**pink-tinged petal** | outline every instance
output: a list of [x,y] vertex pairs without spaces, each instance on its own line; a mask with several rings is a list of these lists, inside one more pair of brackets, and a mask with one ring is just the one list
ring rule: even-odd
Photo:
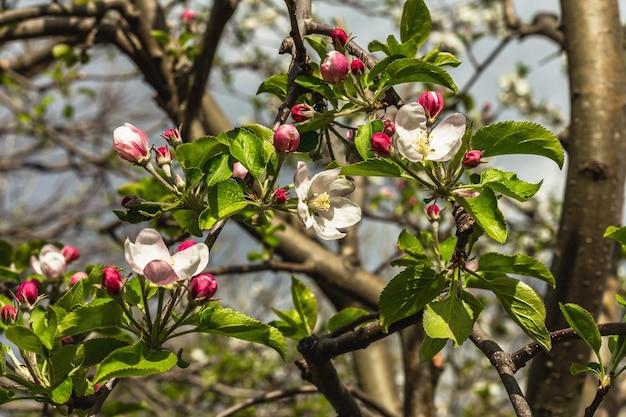
[[406,104],[400,108],[396,115],[395,120],[396,133],[401,137],[412,139],[418,138],[422,133],[426,131],[426,126],[427,118],[423,107],[417,103],[414,102]]
[[157,230],[150,228],[143,228],[137,236],[135,240],[135,245],[139,247],[141,251],[151,256],[151,260],[158,259],[167,261],[170,257],[170,253],[161,236]]
[[192,246],[173,255],[172,258],[173,267],[180,280],[189,279],[203,271],[207,266],[209,258],[209,250],[207,245],[203,243],[199,243]]
[[43,274],[39,260],[35,256],[31,256],[30,259],[30,263],[31,267],[37,274],[42,275],[44,275]]
[[147,260],[139,254],[139,248],[135,245],[127,238],[124,245],[125,257],[126,261],[133,271],[138,274],[142,274],[144,268],[150,260]]
[[310,181],[308,175],[308,169],[306,164],[302,161],[298,161],[297,167],[294,176],[294,180],[295,190],[297,195],[300,200],[304,200],[307,198],[308,192],[310,185]]
[[426,159],[441,162],[450,160],[458,151],[462,144],[462,139],[466,129],[466,119],[461,113],[455,113],[445,118],[431,133],[429,145],[433,149]]
[[154,260],[147,264],[143,271],[143,276],[150,281],[155,284],[161,286],[169,285],[177,282],[178,278],[177,274],[169,263],[161,260]]
[[332,182],[336,180],[341,170],[340,168],[336,168],[328,170],[322,171],[318,173],[311,178],[311,183],[309,191],[309,195],[317,195],[322,193],[327,192]]

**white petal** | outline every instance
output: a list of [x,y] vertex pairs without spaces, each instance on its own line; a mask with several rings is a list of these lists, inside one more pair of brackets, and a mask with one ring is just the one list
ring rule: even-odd
[[339,197],[347,195],[353,192],[355,187],[353,182],[345,178],[338,178],[331,183],[327,191],[330,197]]
[[324,240],[335,240],[343,238],[346,234],[339,231],[334,227],[330,225],[328,221],[322,217],[316,217],[313,226],[315,232],[318,237]]
[[431,132],[429,145],[433,150],[427,157],[428,160],[444,162],[451,159],[459,149],[462,144],[462,139],[466,129],[466,119],[461,113],[454,113],[445,119]]
[[300,160],[297,165],[297,168],[294,174],[294,182],[295,190],[299,200],[306,200],[308,192],[310,185],[310,181],[308,177],[308,169],[305,163]]
[[138,274],[143,274],[143,270],[150,261],[145,259],[139,253],[139,248],[135,245],[127,238],[124,243],[125,257],[126,261],[133,271]]
[[305,202],[299,201],[297,205],[297,207],[298,213],[306,228],[309,228],[313,226],[314,221],[312,217],[313,217],[310,213],[308,207]]
[[39,253],[40,258],[49,253],[57,253],[61,254],[62,252],[60,249],[55,246],[51,244],[45,244],[41,249]]
[[322,171],[318,173],[311,178],[311,183],[309,191],[309,195],[316,195],[320,194],[329,190],[330,186],[337,178],[341,170],[340,168],[336,168],[328,170]]
[[35,272],[36,273],[40,275],[44,275],[43,274],[39,260],[35,256],[31,256],[30,259],[30,263],[31,267]]
[[143,228],[137,236],[134,243],[141,248],[141,250],[151,254],[152,259],[158,259],[166,261],[170,259],[170,253],[161,236],[157,230],[149,228]]
[[424,110],[422,106],[415,102],[402,105],[395,118],[396,132],[400,138],[401,137],[414,139],[420,136],[420,134],[426,131],[426,124],[427,118]]
[[199,243],[179,252],[178,252],[172,256],[173,267],[180,280],[189,279],[203,271],[207,266],[209,258],[209,250],[207,245],[203,243]]
[[418,162],[423,159],[423,155],[417,151],[414,142],[416,137],[408,136],[398,136],[394,140],[394,148],[405,158],[412,162]]
[[351,226],[359,222],[362,216],[361,209],[357,204],[344,197],[335,197],[331,199],[331,205],[333,208],[333,215],[329,222],[330,225],[336,228],[343,228]]

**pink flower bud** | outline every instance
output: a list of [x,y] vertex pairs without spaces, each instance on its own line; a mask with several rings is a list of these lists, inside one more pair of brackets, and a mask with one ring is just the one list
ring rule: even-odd
[[300,103],[295,105],[291,109],[291,114],[294,121],[299,122],[303,122],[311,118],[314,113],[314,109],[309,105],[305,103]]
[[482,152],[481,150],[473,150],[468,152],[464,155],[462,163],[463,167],[470,169],[473,168],[477,167],[481,162]]
[[1,317],[3,323],[7,325],[12,324],[15,320],[17,316],[17,310],[14,306],[10,305],[4,305],[0,310],[0,319]]
[[184,178],[179,174],[176,174],[175,177],[175,184],[178,190],[182,191],[184,190],[186,186],[186,182]]
[[289,199],[288,192],[285,188],[279,188],[275,190],[274,195],[274,199],[276,203],[280,204],[284,204]]
[[16,292],[16,296],[18,301],[22,302],[26,302],[31,305],[37,301],[39,294],[39,282],[33,279],[22,282],[18,285]]
[[436,118],[440,114],[444,107],[444,101],[443,97],[440,92],[436,91],[426,91],[420,95],[417,101],[424,109],[426,114],[431,120]]
[[322,77],[325,81],[333,83],[339,82],[345,79],[349,71],[349,64],[347,59],[344,54],[336,51],[331,51],[320,66]]
[[168,142],[171,146],[175,147],[178,144],[182,143],[182,139],[179,130],[176,128],[165,129],[161,134],[161,137]]
[[389,155],[392,140],[388,135],[382,132],[376,132],[371,137],[371,146],[373,151],[377,154],[381,156],[385,156]]
[[235,162],[233,165],[233,172],[232,176],[236,178],[238,178],[244,180],[248,174],[248,170],[239,162]]
[[395,127],[395,123],[389,119],[385,118],[383,118],[383,133],[384,133],[391,137],[395,134],[396,129]]
[[190,284],[190,294],[192,299],[197,302],[204,302],[209,300],[216,293],[217,289],[217,282],[215,277],[212,274],[204,273],[193,277]]
[[184,241],[179,244],[176,250],[176,252],[180,252],[184,250],[197,244],[197,242],[193,240],[189,239]]
[[68,345],[75,344],[76,341],[73,336],[65,336],[61,338],[60,341],[63,346]]
[[116,267],[112,266],[107,266],[103,268],[102,277],[102,286],[110,296],[115,296],[120,294],[124,284],[124,281],[120,273]]
[[79,281],[83,280],[88,278],[88,275],[84,272],[75,272],[77,273],[73,274],[70,280],[69,285],[72,286],[76,285]]
[[150,147],[147,135],[141,129],[137,128],[131,124],[128,123],[115,129],[113,133],[113,147],[120,157],[135,164],[142,165],[147,164],[150,159]]
[[62,254],[64,257],[66,262],[69,263],[79,259],[80,255],[80,254],[79,250],[75,247],[71,245],[65,245],[62,249]]
[[158,165],[161,166],[166,165],[171,163],[172,159],[172,154],[170,150],[167,146],[162,146],[155,149],[156,155],[156,160]]
[[467,188],[462,188],[454,190],[453,189],[452,193],[461,197],[466,198],[472,198],[476,197],[480,195],[479,191]]
[[365,71],[365,67],[364,62],[357,58],[354,58],[351,63],[350,66],[351,73],[356,75],[362,73]]
[[189,8],[185,8],[181,13],[180,18],[181,22],[186,25],[190,25],[194,21],[195,17],[195,12],[194,10]]
[[440,209],[436,203],[427,206],[426,209],[426,213],[429,218],[430,219],[428,220],[435,221],[439,220],[440,216]]
[[273,140],[274,146],[277,151],[282,152],[293,152],[297,150],[299,146],[300,142],[300,135],[296,127],[289,124],[285,124],[278,127],[274,133]]
[[346,133],[346,139],[351,142],[354,142],[354,138],[355,138],[356,131],[352,129],[348,129]]
[[346,33],[344,29],[337,27],[335,27],[331,32],[331,37],[336,48],[341,48],[345,47],[349,40],[348,34]]

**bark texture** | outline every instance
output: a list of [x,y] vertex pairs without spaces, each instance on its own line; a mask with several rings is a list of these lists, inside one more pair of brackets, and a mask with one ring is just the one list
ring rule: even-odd
[[[569,150],[569,164],[558,241],[552,268],[557,280],[556,290],[547,293],[546,304],[548,311],[547,326],[551,330],[567,326],[558,308],[558,302],[575,302],[598,316],[608,276],[615,272],[615,243],[602,237],[607,226],[621,224],[623,201],[624,177],[624,108],[626,93],[626,78],[618,3],[611,0],[562,0],[561,5],[570,84],[571,116]],[[586,362],[591,351],[581,342],[568,342],[557,346],[548,354],[541,355],[532,362],[527,396],[536,417],[577,416],[584,377],[571,377],[569,369],[572,362]]]

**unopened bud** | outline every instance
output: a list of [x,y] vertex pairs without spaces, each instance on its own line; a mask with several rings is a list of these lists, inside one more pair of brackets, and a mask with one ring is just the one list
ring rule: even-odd
[[331,37],[336,48],[343,49],[341,48],[345,47],[349,40],[348,34],[346,33],[344,29],[337,27],[336,27],[332,29],[331,33]]
[[354,58],[351,63],[350,66],[351,73],[356,75],[361,74],[365,71],[365,67],[364,62],[357,58]]
[[190,284],[190,294],[192,299],[197,302],[205,302],[212,298],[217,290],[217,282],[215,277],[212,274],[204,273],[193,277]]
[[289,197],[288,195],[288,191],[283,188],[279,188],[275,190],[274,194],[274,198],[275,202],[279,204],[283,204],[288,201]]
[[248,174],[248,170],[239,162],[235,162],[233,165],[233,172],[232,177],[237,178],[244,180]]
[[77,273],[73,274],[70,280],[69,285],[72,286],[76,285],[79,281],[83,280],[88,278],[88,275],[84,272],[75,272]]
[[273,141],[275,149],[279,152],[294,152],[298,149],[300,142],[300,135],[296,127],[289,124],[285,124],[278,127],[274,133],[273,137]]
[[383,120],[383,133],[384,133],[391,137],[394,135],[396,130],[395,123],[389,119],[385,118]]
[[75,247],[71,245],[65,245],[62,249],[62,255],[64,256],[66,263],[70,263],[80,258],[80,254],[79,250]]
[[176,252],[179,252],[184,251],[184,250],[197,244],[197,242],[193,240],[189,239],[184,241],[179,244],[176,250]]
[[17,300],[21,302],[25,302],[31,305],[35,304],[39,296],[39,281],[32,279],[23,282],[18,285],[16,292],[16,296]]
[[444,101],[443,97],[440,92],[436,91],[426,91],[420,95],[417,101],[424,109],[426,114],[430,120],[435,119],[442,111],[444,107]]
[[161,134],[161,137],[168,142],[171,146],[175,147],[179,144],[182,143],[182,139],[179,130],[176,128],[165,129]]
[[389,155],[392,140],[388,135],[382,132],[376,132],[371,137],[371,146],[373,151],[377,154],[381,156],[385,156]]
[[468,152],[464,155],[462,163],[464,167],[469,169],[477,167],[481,162],[482,152],[481,150],[473,150]]
[[291,115],[294,121],[299,122],[303,122],[310,119],[314,113],[314,109],[309,105],[305,103],[300,103],[294,105],[291,109]]
[[349,70],[349,64],[347,59],[344,54],[336,51],[331,51],[320,66],[320,71],[323,79],[328,82],[336,83],[344,80],[348,74]]
[[0,310],[0,319],[1,317],[3,323],[7,325],[12,324],[15,320],[17,316],[17,309],[13,306],[8,304],[3,306]]
[[148,138],[145,132],[129,123],[126,124],[115,129],[113,133],[113,147],[120,157],[128,161],[138,165],[146,165],[150,160],[150,147]]
[[155,149],[156,155],[156,161],[159,166],[167,165],[171,163],[172,159],[172,154],[170,150],[167,146],[162,146]]
[[184,179],[178,174],[176,174],[175,179],[175,184],[177,188],[177,189],[181,191],[185,189],[186,185],[186,183]]
[[433,203],[433,204],[427,206],[426,209],[426,213],[430,221],[436,221],[440,219],[440,209],[437,204]]
[[103,268],[102,277],[102,286],[108,294],[112,296],[116,296],[120,294],[124,285],[124,281],[118,269],[112,266],[107,266]]
[[181,13],[180,18],[181,22],[186,25],[188,25],[192,24],[195,18],[195,12],[194,10],[189,8],[185,8]]

